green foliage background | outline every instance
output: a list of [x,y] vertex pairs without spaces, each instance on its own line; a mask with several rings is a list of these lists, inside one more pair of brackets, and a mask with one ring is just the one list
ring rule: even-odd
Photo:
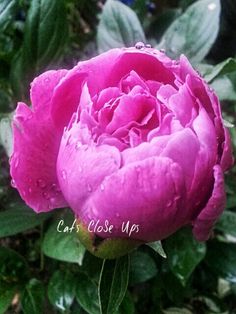
[[12,147],[12,137],[10,125],[11,117],[17,101],[25,101],[29,104],[29,85],[33,77],[46,70],[64,67],[70,68],[80,60],[90,58],[98,53],[114,47],[130,46],[141,40],[166,51],[171,58],[178,58],[181,53],[186,54],[196,68],[216,92],[220,98],[225,121],[231,132],[234,150],[236,146],[235,112],[236,107],[236,2],[232,0],[166,0],[146,1],[142,0],[126,1],[130,7],[116,0],[98,1],[86,0],[0,0],[0,183],[0,313],[23,313],[27,314],[54,313],[85,313],[130,314],[134,313],[197,314],[213,313],[230,314],[236,313],[236,167],[226,174],[226,189],[228,196],[227,208],[216,226],[212,238],[206,243],[198,243],[192,238],[191,230],[187,228],[179,231],[161,244],[158,242],[143,246],[129,255],[113,261],[103,261],[90,255],[78,241],[75,232],[61,233],[56,232],[56,225],[61,218],[65,219],[69,225],[74,221],[69,209],[57,210],[51,213],[37,215],[22,202],[17,193],[10,185],[8,160]]

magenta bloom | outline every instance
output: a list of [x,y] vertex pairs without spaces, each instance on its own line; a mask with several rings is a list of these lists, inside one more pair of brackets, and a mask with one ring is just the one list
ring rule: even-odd
[[162,52],[149,48],[140,49],[130,48],[111,50],[85,62],[80,62],[71,70],[48,71],[36,78],[31,85],[32,109],[23,103],[19,103],[14,118],[14,151],[11,161],[11,173],[14,184],[24,201],[37,212],[48,211],[56,208],[68,206],[72,208],[77,218],[87,226],[92,219],[104,225],[106,220],[115,227],[111,233],[102,232],[98,236],[107,237],[128,237],[121,229],[123,221],[139,225],[139,231],[132,234],[131,238],[147,242],[165,238],[186,224],[192,224],[195,237],[199,240],[207,240],[215,222],[224,209],[225,199],[223,172],[231,167],[233,160],[228,131],[223,126],[219,102],[215,94],[192,67],[183,55],[178,62],[170,59]]

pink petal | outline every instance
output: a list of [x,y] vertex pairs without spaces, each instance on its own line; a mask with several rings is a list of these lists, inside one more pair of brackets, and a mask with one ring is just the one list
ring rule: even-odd
[[31,98],[33,107],[33,111],[23,103],[19,103],[15,113],[13,122],[14,150],[10,163],[11,167],[11,174],[13,181],[13,185],[16,186],[21,196],[29,206],[38,212],[51,210],[52,208],[63,207],[67,205],[59,189],[56,173],[56,162],[60,139],[60,134],[58,134],[51,120],[50,115],[51,100],[55,86],[58,85],[67,72],[66,70],[60,70],[58,71],[50,71],[46,72],[34,79],[31,85]]
[[54,208],[63,207],[67,205],[60,191],[57,179],[56,170],[56,164],[57,156],[60,140],[60,134],[58,135],[51,121],[43,116],[32,112],[29,107],[22,103],[19,103],[15,114],[13,123],[14,145],[14,153],[11,158],[11,175],[15,186],[26,203],[37,212],[48,211]]
[[189,222],[185,204],[185,188],[183,175],[180,166],[167,158],[161,157],[151,157],[139,162],[130,164],[110,175],[106,176],[100,186],[91,195],[83,205],[79,212],[79,219],[88,224],[93,219],[103,225],[107,219],[115,227],[111,235],[104,232],[98,234],[103,237],[128,237],[127,233],[122,232],[122,223],[126,223],[139,225],[139,231],[132,234],[132,238],[139,239],[145,241],[152,241],[164,238],[175,231],[182,225]]
[[31,84],[31,92],[30,90],[31,99],[34,111],[40,110],[45,113],[45,109],[47,114],[51,113],[50,112],[50,108],[49,104],[53,95],[55,86],[57,86],[61,79],[66,75],[68,71],[66,70],[59,70],[57,71],[48,71],[35,78]]
[[57,173],[59,182],[64,196],[70,206],[74,210],[76,214],[80,214],[81,207],[88,197],[89,198],[92,192],[97,189],[99,184],[103,181],[104,177],[119,169],[121,161],[119,150],[113,146],[107,145],[96,146],[90,136],[89,130],[84,127],[80,128],[80,124],[74,123],[70,130],[65,131],[64,135],[63,135],[57,161]]
[[209,237],[215,223],[223,211],[225,206],[226,199],[224,187],[224,181],[222,169],[218,164],[214,168],[214,185],[213,190],[211,196],[206,205],[204,209],[200,212],[196,218],[193,223],[193,233],[195,237],[198,241],[206,241]]
[[152,80],[174,85],[175,78],[170,69],[169,59],[157,51],[155,53],[140,51],[133,48],[126,48],[122,49],[113,49],[87,61],[79,62],[66,76],[60,83],[56,90],[53,97],[52,116],[55,124],[60,130],[63,126],[67,125],[73,112],[75,112],[79,102],[81,91],[80,87],[84,80],[87,80],[89,90],[92,97],[104,89],[113,86],[117,86],[122,78],[133,70],[141,77],[145,80]]
[[178,93],[173,94],[169,99],[168,106],[168,107],[171,111],[175,113],[176,117],[180,121],[183,126],[187,125],[186,124],[191,122],[192,118],[196,117],[197,111],[196,113],[195,104],[195,98],[190,94],[189,90],[186,85],[182,85],[179,89]]
[[230,133],[229,133],[228,129],[224,128],[225,134],[225,141],[222,145],[223,152],[220,165],[221,165],[223,171],[227,171],[228,170],[233,166],[234,162],[233,154],[232,149],[231,141],[230,137]]
[[190,189],[192,181],[193,181],[195,164],[198,157],[198,153],[200,149],[200,145],[198,139],[194,133],[188,128],[183,129],[183,130],[172,135],[165,148],[159,156],[168,157],[172,159],[172,160],[180,165],[183,171],[184,176],[186,185],[187,192]]
[[[129,95],[123,95],[120,100],[120,103],[114,111],[114,113],[110,123],[107,125],[106,130],[109,134],[113,132],[119,128],[126,125],[130,122],[136,121],[141,123],[141,122],[156,105],[156,101],[154,96],[137,94],[133,96]],[[158,117],[156,117],[156,126],[158,123]]]

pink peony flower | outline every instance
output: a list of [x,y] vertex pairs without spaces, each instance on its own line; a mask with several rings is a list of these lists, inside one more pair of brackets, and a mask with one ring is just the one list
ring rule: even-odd
[[111,233],[101,232],[99,236],[105,238],[127,238],[127,233],[122,232],[122,222],[139,225],[139,231],[132,234],[130,238],[147,242],[165,238],[184,225],[192,224],[195,237],[199,240],[207,240],[215,222],[224,209],[225,199],[223,172],[230,168],[233,162],[229,134],[223,125],[218,97],[191,66],[185,56],[181,56],[179,61],[170,60],[164,53],[154,49],[145,47],[141,49],[129,48],[111,50],[88,61],[80,62],[71,70],[48,71],[36,78],[31,85],[32,109],[23,103],[19,103],[14,118],[14,152],[11,159],[11,173],[14,184],[24,201],[37,212],[48,211],[56,208],[68,206],[72,208],[77,218],[87,227],[92,219],[104,225],[107,220],[114,228]]

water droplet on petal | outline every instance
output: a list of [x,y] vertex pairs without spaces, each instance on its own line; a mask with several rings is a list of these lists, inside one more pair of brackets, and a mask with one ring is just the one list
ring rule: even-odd
[[57,184],[53,183],[51,186],[52,191],[56,194],[54,195],[58,195],[61,190],[59,186]]
[[87,188],[88,192],[92,192],[92,188],[90,184],[87,184]]
[[135,44],[135,48],[140,50],[144,48],[145,46],[146,45],[142,42],[138,42]]
[[49,198],[49,194],[47,192],[43,192],[43,196],[47,201]]
[[164,49],[160,49],[161,54],[162,53],[166,53],[166,50]]
[[44,79],[44,83],[47,84],[51,81],[50,80],[48,77]]
[[75,148],[77,150],[81,148],[82,147],[82,143],[80,141],[76,143]]
[[66,181],[67,175],[65,170],[64,169],[61,174],[64,181],[65,179]]
[[11,182],[11,186],[14,188],[16,188],[16,183],[14,179],[12,179]]
[[42,179],[38,179],[37,181],[37,185],[41,188],[45,188],[46,186],[46,182]]
[[29,193],[32,193],[32,188],[30,188],[28,189]]
[[145,47],[148,48],[152,48],[151,44],[145,44]]
[[101,187],[101,191],[104,191],[105,189],[104,184],[101,184],[100,189]]
[[56,202],[56,198],[55,197],[51,197],[50,200],[50,201],[53,206]]
[[176,195],[178,196],[175,196],[174,200],[177,202],[181,197],[179,196],[181,195]]
[[15,168],[17,168],[19,164],[19,158],[17,156],[15,159]]

